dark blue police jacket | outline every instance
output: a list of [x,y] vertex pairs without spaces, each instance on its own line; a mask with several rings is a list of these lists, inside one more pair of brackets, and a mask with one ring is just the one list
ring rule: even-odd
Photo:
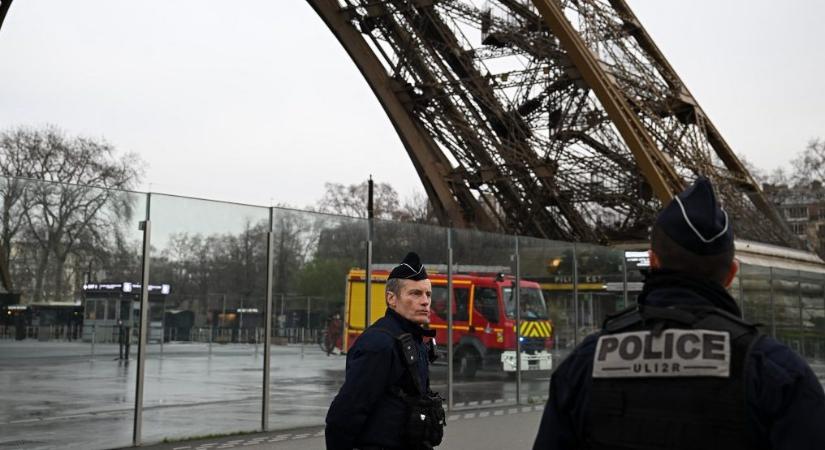
[[[745,376],[747,412],[747,425],[759,449],[786,450],[825,450],[825,394],[822,386],[806,362],[786,346],[766,336],[755,343],[748,358]],[[587,411],[593,360],[599,333],[586,338],[564,361],[552,375],[549,396],[533,450],[572,450],[586,448],[580,440]],[[741,313],[735,302],[720,285],[671,274],[654,273],[646,281],[645,290],[638,301],[643,304],[662,307],[678,305],[710,305],[741,317]],[[656,282],[665,278],[666,282]]]
[[[425,390],[429,384],[427,350],[422,337],[427,331],[388,308],[385,316],[374,323],[358,338],[347,355],[345,381],[338,394],[334,399],[327,413],[325,436],[328,450],[349,450],[361,446],[392,448],[403,448],[400,436],[407,419],[407,406],[399,396],[391,391],[394,385],[409,393],[415,392],[399,346],[393,337],[403,333],[410,333],[418,344],[420,357],[418,375]],[[374,330],[379,327],[388,330],[392,335]]]

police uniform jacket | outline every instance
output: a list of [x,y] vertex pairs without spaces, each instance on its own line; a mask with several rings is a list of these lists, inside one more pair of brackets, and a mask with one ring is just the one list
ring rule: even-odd
[[[338,394],[334,399],[327,414],[325,436],[328,450],[348,450],[361,447],[371,447],[393,449],[403,449],[403,444],[399,437],[407,419],[407,406],[395,391],[399,388],[408,393],[416,392],[399,346],[393,336],[409,332],[417,344],[420,356],[417,374],[425,390],[429,385],[427,349],[423,342],[423,336],[429,332],[388,308],[384,317],[375,322],[358,338],[347,355],[345,381]],[[391,334],[381,332],[376,328],[382,328]]]
[[[806,362],[786,346],[767,336],[763,336],[754,342],[744,366],[746,429],[754,449],[790,450],[825,449],[825,394],[822,386]],[[583,432],[592,386],[593,361],[599,334],[588,337],[570,354],[554,373],[551,380],[549,397],[534,446],[534,450],[556,449],[561,450],[584,449]],[[671,273],[655,272],[648,277],[639,304],[663,307],[678,306],[711,306],[741,317],[741,312],[732,298],[719,284],[693,279]]]

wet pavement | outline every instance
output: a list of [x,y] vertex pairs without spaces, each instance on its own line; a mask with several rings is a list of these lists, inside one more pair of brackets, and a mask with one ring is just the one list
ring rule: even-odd
[[[97,449],[129,446],[132,442],[136,371],[136,361],[118,361],[118,345],[96,344],[93,355],[90,344],[74,342],[41,342],[27,341],[0,341],[0,448],[29,449],[70,448]],[[261,430],[263,360],[262,347],[249,344],[216,344],[168,343],[163,346],[150,344],[146,364],[143,421],[143,443],[147,444],[242,432]],[[343,381],[345,360],[343,356],[326,356],[317,346],[272,346],[269,429],[273,431],[322,426],[327,407]],[[480,371],[474,380],[459,380],[454,383],[455,409],[501,406],[515,403],[516,382],[504,373]],[[525,374],[521,394],[523,403],[538,405],[544,402],[548,388],[549,372]],[[435,365],[432,371],[432,387],[446,396],[446,365]]]
[[[543,409],[542,405],[529,406],[489,408],[448,414],[443,443],[438,446],[438,450],[463,450],[468,449],[479,450],[530,449],[537,433]],[[247,435],[163,444],[144,447],[148,450],[208,450],[217,449],[288,450],[325,449],[324,429],[320,427],[312,427],[292,430],[287,432],[256,433]]]
[[[93,354],[90,344],[74,342],[43,342],[27,341],[0,341],[0,449],[47,449],[62,448],[99,449],[131,446],[132,442],[136,372],[136,361],[119,361],[115,344],[96,344]],[[172,343],[150,345],[146,364],[143,418],[143,444],[177,441],[186,448],[184,440],[261,430],[263,361],[262,347],[249,344],[214,344]],[[345,361],[343,356],[327,356],[316,346],[272,346],[271,361],[271,397],[268,440],[283,436],[318,439],[327,408],[343,380]],[[473,380],[458,380],[453,384],[454,402],[453,419],[462,418],[478,408],[503,411],[541,408],[548,392],[549,372],[524,373],[521,393],[522,406],[515,406],[516,384],[512,377],[500,372],[480,371]],[[446,364],[432,367],[432,387],[446,396]],[[825,363],[815,362],[812,366],[825,384]],[[562,359],[557,355],[555,365]]]

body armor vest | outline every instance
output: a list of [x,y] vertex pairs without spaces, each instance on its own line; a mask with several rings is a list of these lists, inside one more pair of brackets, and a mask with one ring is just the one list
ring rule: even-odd
[[388,330],[378,327],[376,330],[392,336],[399,347],[406,369],[406,373],[411,380],[413,389],[410,393],[398,386],[390,386],[389,391],[403,400],[407,407],[407,419],[402,432],[405,450],[431,450],[440,444],[443,438],[443,430],[446,425],[446,415],[443,405],[444,399],[437,393],[431,391],[428,386],[423,386],[419,376],[419,366],[425,364],[413,338],[409,333],[403,333],[397,336]]
[[746,361],[752,344],[760,337],[756,327],[729,313],[713,307],[671,307],[665,308],[640,305],[636,308],[609,317],[605,322],[594,357],[592,386],[582,438],[590,450],[695,450],[732,450],[752,448],[746,428],[745,382],[744,377]]

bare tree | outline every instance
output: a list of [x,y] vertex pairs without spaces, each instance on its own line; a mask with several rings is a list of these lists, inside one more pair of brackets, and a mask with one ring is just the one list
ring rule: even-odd
[[438,221],[431,203],[426,195],[420,192],[413,192],[411,195],[405,198],[401,207],[396,216],[396,220],[425,224],[437,225]]
[[[431,224],[437,224],[437,219],[428,198],[420,192],[415,192],[404,199],[403,203],[399,200],[399,196],[395,189],[388,183],[375,183],[374,188],[374,210],[375,218],[379,219]],[[317,203],[317,211],[322,212],[360,218],[367,218],[367,210],[368,182],[344,186],[346,185],[335,183],[326,183],[324,196]]]
[[[57,296],[61,296],[68,273],[65,266],[70,257],[81,258],[83,248],[102,248],[112,243],[113,230],[125,219],[132,216],[132,201],[124,190],[134,187],[141,174],[139,159],[133,153],[117,158],[114,148],[103,140],[80,137],[69,137],[54,126],[41,129],[19,128],[0,133],[0,165],[5,176],[3,186],[3,227],[2,234],[6,261],[10,260],[12,240],[19,235],[21,253],[28,250],[35,253],[34,281],[32,291],[34,302],[40,301],[47,297],[47,274],[51,274],[50,291]],[[37,180],[28,183],[20,177]]]
[[821,183],[825,182],[825,140],[817,138],[810,140],[807,146],[792,162],[794,168],[793,181],[797,184],[808,184],[812,182],[817,181]]
[[[343,215],[352,217],[367,218],[368,181],[360,184],[346,185],[335,183],[325,183],[325,192],[318,204],[318,211],[327,213]],[[376,218],[383,219],[394,219],[397,214],[399,206],[399,196],[393,187],[387,183],[374,183],[374,213]]]

